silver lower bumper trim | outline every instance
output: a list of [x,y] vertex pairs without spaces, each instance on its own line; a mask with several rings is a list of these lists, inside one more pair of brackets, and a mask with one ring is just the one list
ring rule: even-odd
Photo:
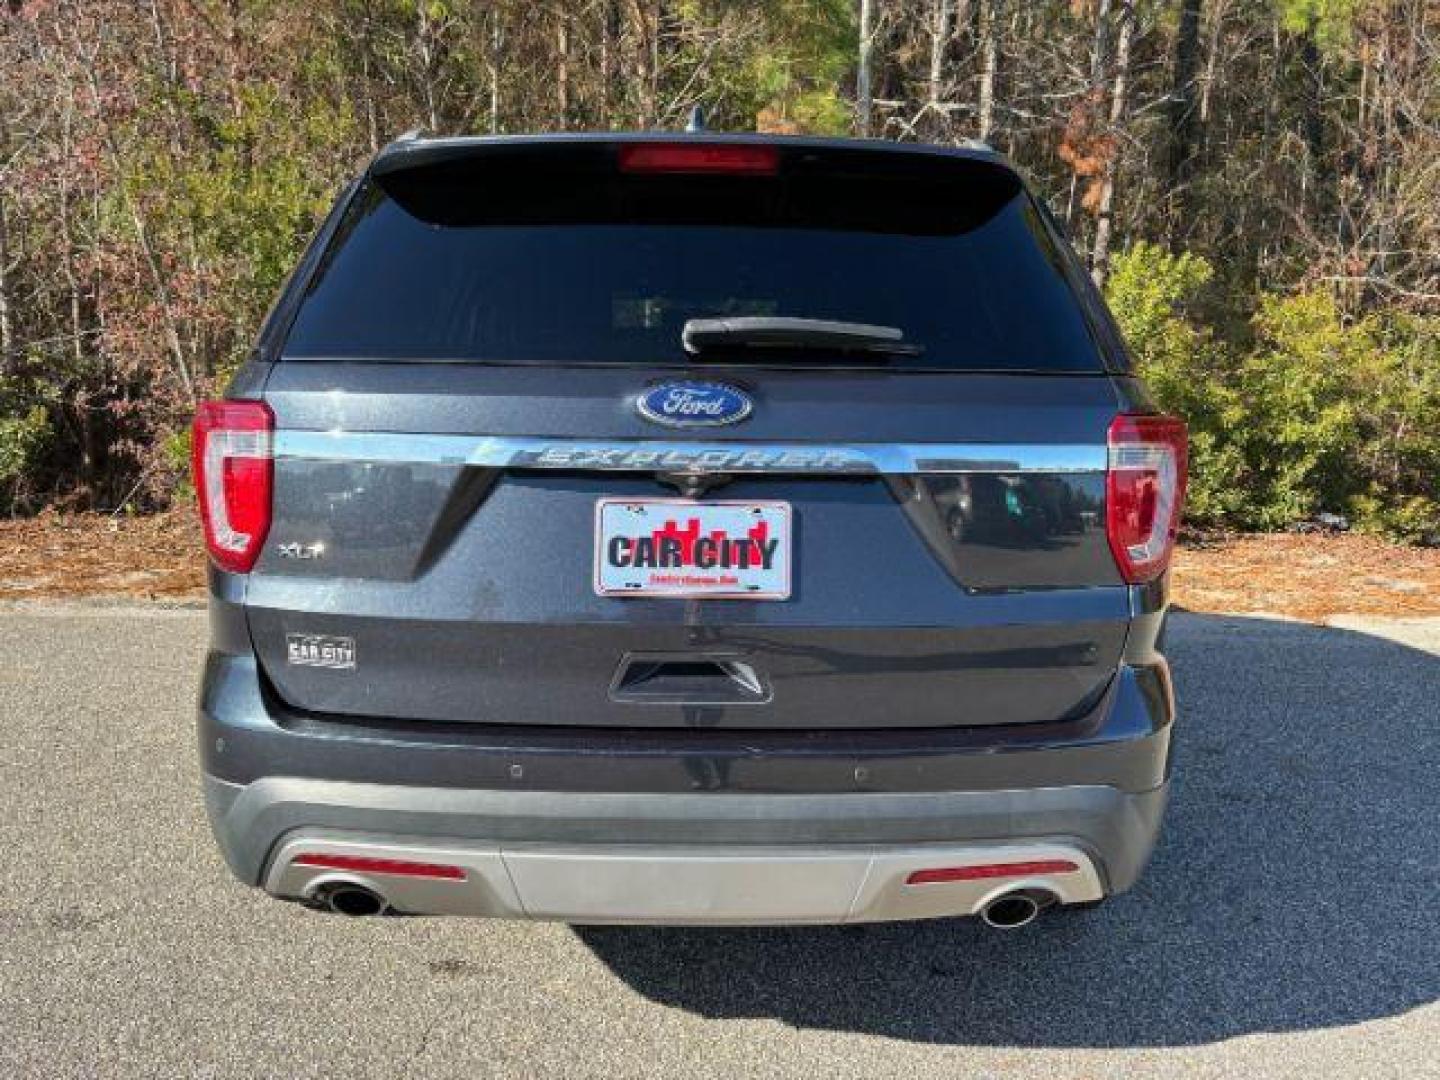
[[[1043,842],[884,846],[687,848],[645,845],[575,846],[444,841],[304,831],[287,836],[272,860],[264,887],[275,896],[306,900],[339,883],[358,884],[380,895],[399,913],[486,916],[588,923],[757,925],[874,922],[977,914],[991,898],[1020,888],[1048,891],[1062,904],[1098,900],[1104,893],[1099,872],[1086,852],[1065,843]],[[1014,874],[912,884],[906,881],[916,871],[997,865],[1018,865]],[[333,863],[336,857],[373,861],[364,869],[303,865],[304,858]],[[402,872],[417,865],[448,868],[452,877],[418,877]]]

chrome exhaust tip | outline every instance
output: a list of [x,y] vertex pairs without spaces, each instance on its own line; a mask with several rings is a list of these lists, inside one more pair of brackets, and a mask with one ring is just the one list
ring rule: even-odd
[[383,895],[361,884],[349,882],[337,882],[322,887],[314,894],[314,902],[327,911],[348,917],[369,917],[383,915],[391,912],[390,904]]
[[1040,890],[1016,890],[996,897],[986,903],[980,912],[981,919],[986,925],[996,929],[1008,930],[1021,928],[1033,922],[1041,912],[1056,902],[1054,894]]

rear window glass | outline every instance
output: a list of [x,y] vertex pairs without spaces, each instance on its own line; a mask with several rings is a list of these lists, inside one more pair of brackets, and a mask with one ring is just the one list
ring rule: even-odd
[[[973,370],[1100,370],[1100,358],[1057,251],[1027,194],[1008,170],[982,162],[874,170],[819,161],[811,155],[771,176],[622,175],[612,167],[540,168],[472,159],[412,169],[365,183],[302,298],[286,347],[288,357],[541,364],[694,364],[680,342],[686,320],[729,316],[781,316],[867,323],[900,328],[924,352],[886,361],[896,367]],[[767,350],[763,362],[818,366],[876,363],[836,353],[782,354]]]

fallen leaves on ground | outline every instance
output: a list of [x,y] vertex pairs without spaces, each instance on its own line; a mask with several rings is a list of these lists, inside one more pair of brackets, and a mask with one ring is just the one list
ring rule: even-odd
[[0,599],[12,600],[111,596],[174,599],[204,599],[205,567],[198,516],[190,509],[155,515],[47,514],[28,519],[0,520]]
[[1372,536],[1357,534],[1318,535],[1281,533],[1239,536],[1187,543],[1176,553],[1173,578],[1175,602],[1190,610],[1217,613],[1263,612],[1318,622],[1337,615],[1369,615],[1404,617],[1440,615],[1440,549],[1400,546]]

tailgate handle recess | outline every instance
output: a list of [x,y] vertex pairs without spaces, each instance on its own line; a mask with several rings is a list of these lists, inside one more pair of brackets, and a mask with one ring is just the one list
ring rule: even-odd
[[762,704],[771,700],[772,692],[768,681],[753,663],[742,657],[698,654],[629,654],[622,660],[611,683],[609,695],[612,700],[625,703],[713,705],[726,704]]

